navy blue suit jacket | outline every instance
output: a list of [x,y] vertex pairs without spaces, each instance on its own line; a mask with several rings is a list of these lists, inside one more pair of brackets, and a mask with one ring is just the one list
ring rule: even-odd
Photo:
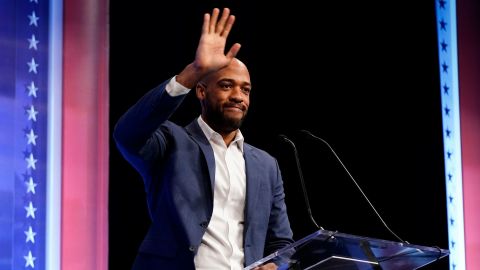
[[[185,95],[173,97],[165,92],[166,81],[149,92],[143,97],[121,117],[115,126],[114,137],[118,147],[123,155],[143,177],[147,198],[148,209],[152,222],[148,232],[140,247],[133,268],[145,270],[152,269],[194,269],[193,259],[212,214],[215,171],[215,163],[213,150],[196,120],[184,128],[167,120],[181,103]],[[244,237],[245,265],[252,263],[292,242],[292,233],[286,211],[282,178],[276,159],[264,151],[244,143],[244,154],[246,169],[246,190]]]

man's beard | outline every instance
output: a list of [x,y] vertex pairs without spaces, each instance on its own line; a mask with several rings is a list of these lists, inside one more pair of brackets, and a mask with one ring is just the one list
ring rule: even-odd
[[228,117],[221,109],[215,108],[209,108],[205,111],[207,120],[209,124],[216,131],[220,133],[229,133],[234,131],[240,128],[247,114],[247,110],[245,110],[243,116],[239,118]]

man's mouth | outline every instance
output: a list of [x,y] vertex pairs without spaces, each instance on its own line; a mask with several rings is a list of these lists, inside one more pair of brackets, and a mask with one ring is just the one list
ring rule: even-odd
[[241,112],[245,111],[245,106],[240,105],[242,104],[235,105],[237,104],[228,104],[230,105],[225,105],[224,108],[226,110],[241,111]]

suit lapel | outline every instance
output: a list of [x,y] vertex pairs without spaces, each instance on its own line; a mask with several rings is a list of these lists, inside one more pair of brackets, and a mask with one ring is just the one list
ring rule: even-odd
[[[244,144],[244,153],[246,173],[246,188],[245,231],[247,230],[255,212],[260,182],[257,178],[258,172],[261,170],[260,163],[251,146],[245,143]],[[209,172],[212,194],[214,194],[215,176],[215,159],[213,150],[203,132],[198,124],[197,120],[193,120],[186,128],[193,138],[198,144],[204,154],[207,164]]]
[[260,164],[250,145],[244,143],[244,153],[246,172],[246,199],[245,222],[245,231],[247,231],[254,214],[256,207],[257,209],[256,203],[258,198],[258,194],[260,182],[257,178],[258,173],[261,169]]
[[210,178],[211,190],[212,194],[214,194],[215,174],[215,159],[213,150],[203,132],[198,124],[197,120],[194,120],[186,127],[187,131],[191,134],[192,138],[197,142],[201,149],[205,157],[208,168]]

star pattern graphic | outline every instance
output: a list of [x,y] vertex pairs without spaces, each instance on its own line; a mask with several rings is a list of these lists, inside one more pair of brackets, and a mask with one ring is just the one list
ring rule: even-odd
[[441,49],[443,52],[447,52],[447,49],[448,45],[444,40],[439,44],[441,45]]
[[25,262],[25,267],[29,267],[34,268],[35,266],[34,262],[36,259],[36,257],[32,257],[34,256],[32,254],[30,250],[27,255],[28,256],[24,256]]
[[28,71],[29,73],[32,72],[35,74],[37,74],[37,67],[40,65],[36,63],[34,58],[32,57],[30,62],[27,62],[28,68],[29,66],[29,71]]
[[34,122],[36,121],[36,117],[38,113],[38,110],[37,112],[32,104],[29,109],[27,111],[28,116],[28,120],[33,120]]
[[25,159],[27,163],[27,169],[31,168],[35,170],[36,169],[36,165],[37,159],[36,159],[33,157],[33,153],[29,153],[31,154]]
[[24,207],[26,211],[26,218],[31,217],[33,219],[35,219],[35,213],[37,210],[37,208],[34,208],[32,202],[30,201],[28,206]]
[[29,177],[29,181],[25,183],[27,187],[27,191],[26,192],[27,194],[31,192],[33,194],[35,194],[35,188],[37,185],[33,180],[33,178],[31,177]]
[[29,25],[33,25],[37,27],[38,27],[38,23],[39,17],[36,16],[35,11],[34,12],[33,10],[31,15],[28,15],[29,21],[30,19]]
[[446,95],[448,95],[449,91],[449,88],[447,84],[445,83],[443,87],[444,93]]
[[30,225],[27,231],[24,231],[26,238],[25,242],[27,243],[30,242],[34,244],[35,242],[36,231],[35,233]]
[[[15,184],[13,192],[16,197],[14,207],[14,220],[11,243],[12,252],[10,260],[12,269],[46,269],[45,258],[48,239],[44,235],[47,227],[46,222],[47,187],[46,182],[47,173],[46,162],[48,155],[46,141],[48,128],[46,119],[48,111],[43,112],[42,108],[46,108],[50,101],[49,95],[43,95],[49,81],[48,70],[42,67],[48,67],[50,51],[46,50],[50,45],[51,30],[47,27],[49,19],[52,2],[35,0],[28,0],[23,2],[10,0],[14,7],[14,12],[2,20],[9,21],[12,17],[14,24],[13,34],[16,47],[13,66],[15,102],[13,114],[23,116],[19,119],[15,117],[19,124],[14,126],[22,130],[11,130],[12,134],[16,135],[13,148],[15,152],[15,178],[19,180],[20,185]],[[0,250],[4,249],[3,245]]]
[[444,0],[439,0],[439,5],[441,9],[445,9],[445,7],[446,1]]
[[446,30],[447,22],[446,22],[442,19],[440,22],[440,26],[441,30],[447,31]]
[[37,46],[39,42],[36,38],[34,34],[32,34],[31,38],[28,39],[29,43],[29,49],[32,49],[37,50]]
[[38,87],[36,87],[34,82],[32,80],[31,83],[27,86],[28,92],[28,96],[30,96],[28,97],[33,96],[35,99],[37,96]]
[[[437,32],[438,36],[439,59],[441,71],[440,78],[443,83],[441,87],[443,112],[442,116],[445,128],[444,141],[446,152],[445,166],[448,167],[456,166],[457,160],[452,151],[456,149],[454,143],[457,139],[455,132],[454,117],[457,112],[453,99],[457,93],[458,89],[451,89],[451,85],[455,85],[453,76],[456,76],[454,66],[449,71],[449,65],[446,63],[454,63],[452,57],[455,53],[453,45],[449,51],[450,30],[447,26],[450,24],[443,19],[439,19],[446,10],[447,0],[438,0],[437,12],[439,13],[437,19],[439,28]],[[462,234],[458,228],[463,225],[455,226],[458,220],[462,220],[462,209],[457,206],[457,203],[462,201],[462,199],[456,200],[456,196],[461,196],[461,191],[455,188],[457,181],[461,181],[461,176],[457,179],[451,171],[445,174],[447,183],[448,201],[449,205],[448,210],[448,219],[450,243],[451,247],[450,253],[451,269],[455,269],[459,258],[462,260],[462,255],[457,253],[455,246],[458,233]]]
[[443,72],[448,73],[448,66],[445,62],[442,64],[442,68]]
[[33,130],[34,129],[30,129],[30,132],[26,134],[27,140],[27,145],[32,144],[32,145],[36,145],[36,140],[38,137],[39,136],[35,134]]

